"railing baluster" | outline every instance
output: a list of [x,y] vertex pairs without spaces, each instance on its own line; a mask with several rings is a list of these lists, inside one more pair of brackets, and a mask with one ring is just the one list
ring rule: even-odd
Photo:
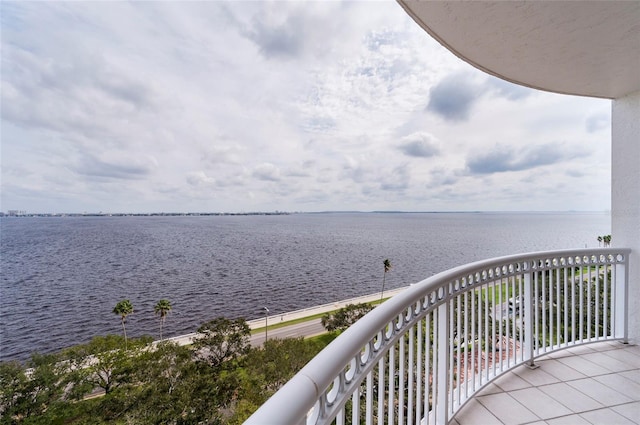
[[547,317],[549,308],[547,302],[547,289],[545,276],[545,272],[543,269],[540,273],[542,278],[542,337],[542,352],[547,351]]
[[491,342],[491,367],[492,371],[491,376],[492,377],[496,376],[496,358],[497,326],[496,316],[495,312],[496,288],[495,282],[493,282],[491,286],[491,293],[492,293],[490,301],[491,303],[490,307],[491,311],[490,319],[491,325],[490,332]]
[[[504,279],[500,279],[499,282],[500,282],[498,290],[498,301],[496,306],[496,299],[494,295],[494,303],[493,307],[494,315],[494,324],[496,321],[496,317],[497,315],[498,322],[497,345],[498,345],[497,349],[499,357],[499,371],[503,371],[503,354],[504,342],[503,335],[504,314],[503,303]],[[494,369],[494,377],[496,374],[495,367]],[[494,280],[494,290],[496,285]],[[495,355],[494,357],[494,363],[495,361]]]
[[426,317],[425,324],[425,381],[424,402],[423,409],[426,420],[426,425],[429,425],[430,411],[431,413],[430,401],[433,394],[433,378],[431,365],[436,363],[434,362],[435,354],[435,338],[431,338],[433,316],[434,312],[429,312]]
[[576,280],[575,273],[575,263],[571,270],[571,334],[572,334],[571,338],[572,344],[576,344],[576,308],[575,304],[576,304],[575,300],[576,296],[575,281]]
[[535,279],[536,288],[537,290],[537,273],[531,272],[524,274],[524,292],[525,290],[524,313],[525,355],[528,362],[528,366],[532,368],[534,367],[534,351],[535,341],[538,337],[537,322],[537,315],[534,311],[534,308],[537,310],[537,300],[534,307],[534,299],[533,294],[537,294],[533,287]]
[[447,390],[447,418],[449,415],[449,410],[453,404],[453,400],[455,393],[455,373],[454,369],[456,366],[456,362],[454,361],[455,349],[455,343],[454,332],[456,332],[454,316],[455,310],[455,298],[451,297],[445,302],[449,306],[448,311],[449,312],[448,319],[448,326],[447,351],[448,355],[447,359],[448,363],[448,370],[446,392]]
[[415,327],[411,327],[409,330],[409,342],[408,371],[408,386],[407,403],[407,416],[406,423],[410,425],[413,421],[414,405],[414,367],[415,335]]
[[615,288],[615,338],[622,338],[624,343],[628,343],[628,276],[626,270],[628,266],[628,256],[626,256],[626,261],[623,263],[616,263],[612,271],[613,275],[612,278]]
[[456,337],[457,341],[456,354],[455,362],[453,366],[456,372],[453,378],[456,390],[457,398],[457,404],[459,404],[461,399],[461,360],[462,354],[461,347],[463,338],[462,335],[462,319],[461,321],[462,313],[461,297],[458,293],[455,298],[456,298],[457,319],[456,328]]
[[405,336],[404,334],[400,337],[399,358],[399,374],[398,397],[398,424],[404,424],[404,420],[405,390]]
[[450,367],[448,360],[449,342],[450,338],[449,313],[449,304],[446,300],[437,307],[437,366],[433,376],[437,376],[437,381],[435,385],[436,395],[435,402],[436,406],[435,413],[435,420],[437,424],[445,424],[448,420],[448,380],[448,376]]
[[[384,418],[385,410],[384,412],[385,389],[386,385],[385,380],[385,367],[386,369],[385,360],[388,356],[384,353],[378,362],[378,386],[377,384],[378,400],[377,413],[378,425],[384,425]],[[383,335],[380,337],[383,338]]]
[[[395,397],[394,399],[395,391],[395,356],[396,346],[397,345],[393,344],[389,352],[389,362],[388,391],[389,396],[388,409],[388,424],[394,424],[394,415]],[[396,326],[393,322],[390,326]]]
[[472,392],[475,392],[477,387],[476,384],[476,334],[476,304],[475,300],[478,292],[476,290],[472,290],[471,293],[471,370],[472,388]]
[[604,289],[603,298],[603,335],[607,337],[611,337],[611,321],[609,315],[609,274],[610,266],[607,264],[605,264],[603,274],[604,274],[603,285]]
[[595,311],[596,318],[595,316],[596,324],[594,330],[595,335],[594,335],[596,339],[600,339],[600,314],[601,316],[600,307],[600,265],[596,264],[595,289],[595,295],[596,299],[595,304],[596,313]]
[[556,279],[555,277],[556,297],[555,303],[556,309],[556,345],[558,348],[562,346],[561,337],[561,312],[560,308],[561,304],[560,270],[558,267],[555,271]]
[[568,276],[568,272],[567,267],[563,267],[563,278],[564,298],[563,296],[564,304],[564,316],[563,320],[564,326],[564,330],[563,339],[564,337],[563,345],[567,347],[569,343],[568,334],[569,324],[568,317],[569,311],[568,307],[568,303],[570,295],[568,292],[568,282],[567,284]]
[[422,417],[422,389],[423,367],[422,363],[423,357],[423,342],[424,344],[423,335],[423,319],[417,323],[417,347],[416,358],[417,362],[416,371],[416,390],[415,403],[416,407],[415,424],[419,425]]
[[525,332],[523,317],[524,317],[524,307],[525,303],[523,298],[523,294],[524,274],[518,275],[518,321],[517,325],[519,326],[519,350],[520,362],[524,362],[525,358],[524,334]]
[[366,425],[373,425],[373,372],[370,371],[367,375],[366,380],[366,394],[365,415],[365,421]]
[[470,334],[469,313],[469,301],[468,297],[469,291],[464,291],[464,327],[463,331],[464,339],[463,366],[461,369],[459,366],[459,370],[463,370],[464,374],[464,399],[467,400],[469,393],[469,384],[470,380],[469,363],[468,355],[469,353],[469,344],[468,335]]
[[591,265],[589,261],[588,265],[588,269],[587,292],[587,340],[591,340],[592,336],[592,325],[591,327],[592,319],[592,313],[591,302],[592,298],[591,283]]
[[489,381],[489,375],[490,369],[489,364],[490,342],[491,336],[489,332],[489,294],[490,290],[488,286],[484,284],[484,294],[485,294],[483,302],[484,304],[484,319],[485,324],[484,343],[484,362],[485,377],[484,381],[485,383]]

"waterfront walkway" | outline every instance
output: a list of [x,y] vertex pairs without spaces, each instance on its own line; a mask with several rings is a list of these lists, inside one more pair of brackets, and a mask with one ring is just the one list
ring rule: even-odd
[[[336,310],[344,307],[349,304],[354,304],[377,301],[381,299],[381,292],[371,294],[352,298],[335,302],[284,313],[274,314],[247,322],[251,330],[264,329],[267,322],[268,326],[268,332],[267,337],[307,337],[316,335],[323,332],[323,327],[321,330],[320,319],[310,319],[314,316]],[[187,345],[192,343],[197,334],[197,332],[168,338],[165,340],[174,342],[180,345]],[[252,336],[251,341],[252,345],[258,345],[264,342],[265,334],[257,333]],[[408,288],[406,287],[394,289],[385,290],[384,297],[389,298]],[[309,317],[309,323],[305,326],[301,326],[298,322]],[[278,329],[272,329],[273,325],[278,325]],[[289,325],[286,322],[296,322]]]

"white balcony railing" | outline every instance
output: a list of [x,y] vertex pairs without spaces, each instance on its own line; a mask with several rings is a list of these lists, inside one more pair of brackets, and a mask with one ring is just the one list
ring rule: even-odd
[[533,367],[535,358],[549,352],[581,344],[605,340],[627,340],[628,249],[602,248],[531,253],[491,259],[458,267],[433,276],[413,286],[379,306],[343,333],[312,360],[257,411],[246,424],[403,424],[447,424],[467,400],[496,377],[523,363]]

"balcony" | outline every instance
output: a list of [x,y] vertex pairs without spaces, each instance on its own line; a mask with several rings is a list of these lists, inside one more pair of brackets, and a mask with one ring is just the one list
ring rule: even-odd
[[306,366],[248,420],[246,424],[405,424],[534,423],[547,420],[551,423],[585,423],[610,410],[630,423],[640,405],[640,349],[626,344],[628,336],[629,249],[602,248],[531,253],[491,259],[454,268],[422,281],[384,303],[344,332]]
[[529,369],[524,365],[516,368],[497,379],[482,390],[459,411],[451,422],[458,425],[549,424],[640,424],[640,346],[622,344],[617,341],[607,341],[567,349],[541,357],[535,361],[540,367],[534,370]]

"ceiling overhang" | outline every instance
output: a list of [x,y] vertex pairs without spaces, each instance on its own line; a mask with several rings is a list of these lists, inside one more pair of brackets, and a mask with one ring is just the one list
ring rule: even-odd
[[566,94],[604,98],[618,98],[640,90],[640,1],[432,1],[398,0],[407,13],[427,32],[444,46],[459,57],[477,68],[510,82],[537,89]]

